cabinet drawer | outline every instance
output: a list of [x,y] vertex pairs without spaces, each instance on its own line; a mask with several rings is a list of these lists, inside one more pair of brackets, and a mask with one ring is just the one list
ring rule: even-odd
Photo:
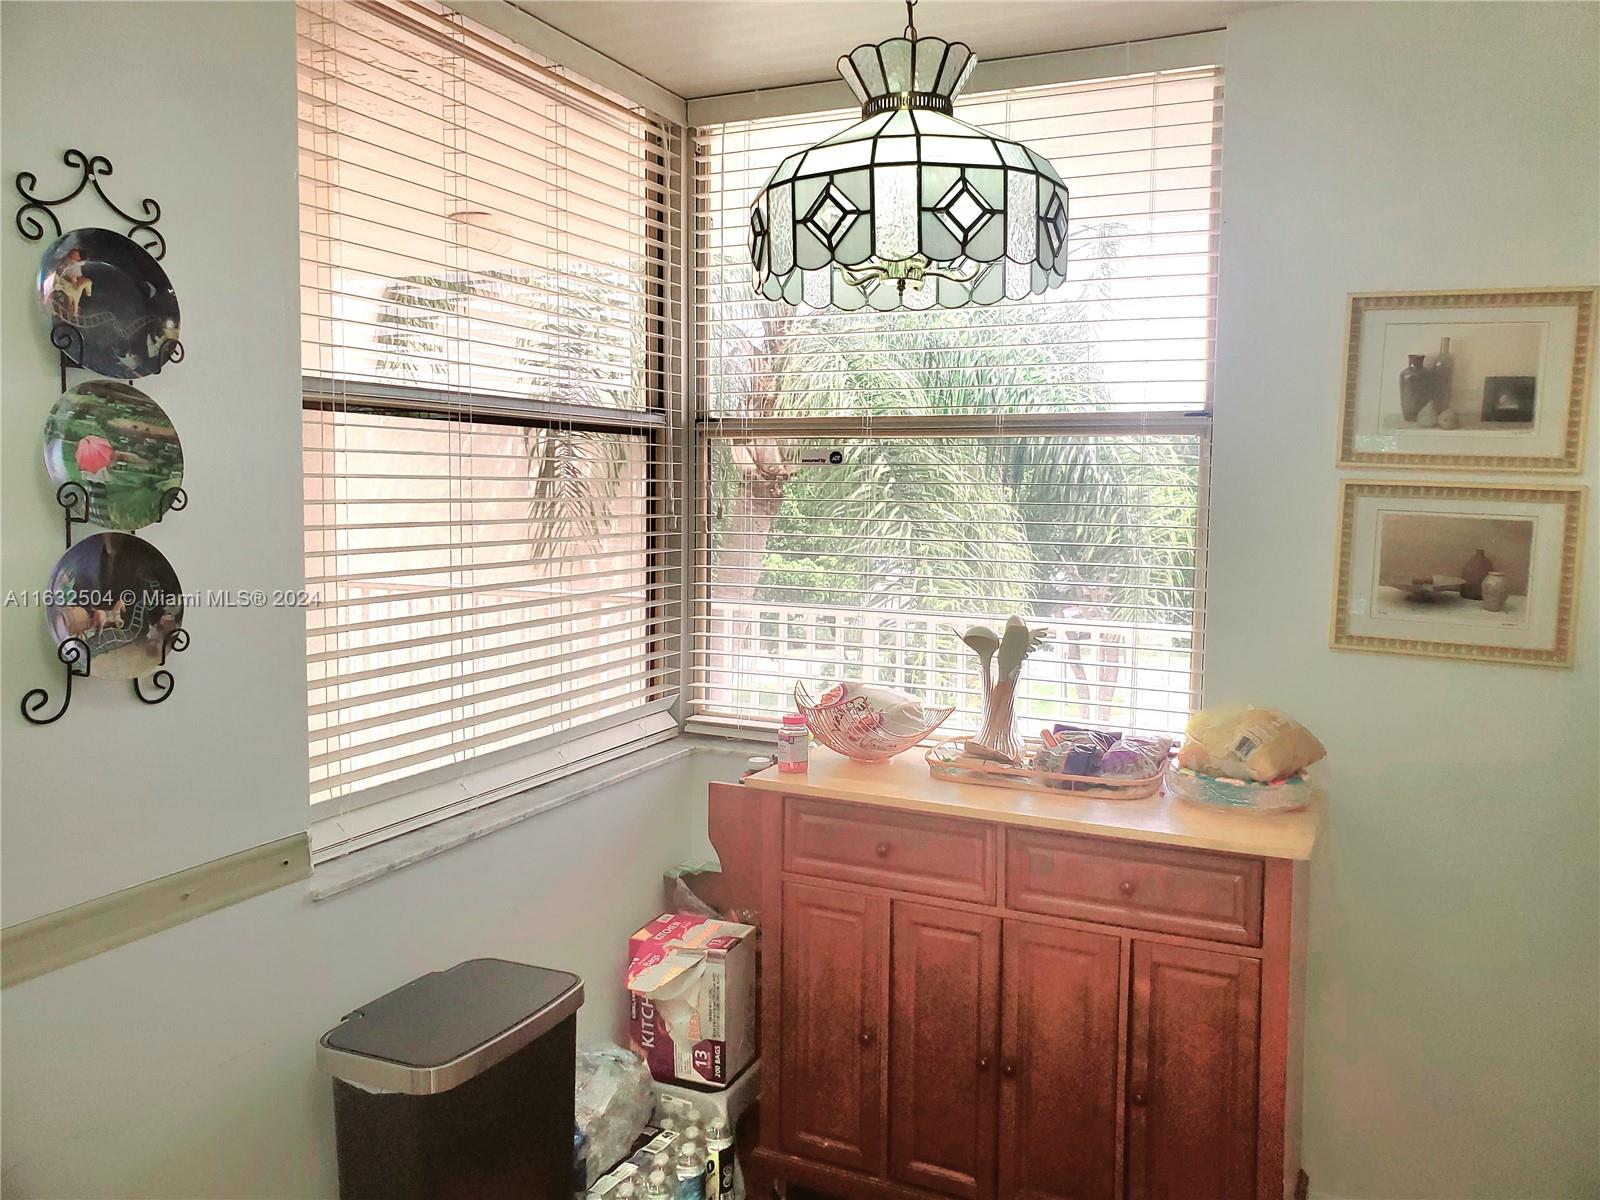
[[1118,843],[1083,836],[1008,830],[1006,846],[1006,905],[1012,909],[1254,946],[1261,945],[1263,863],[1257,858]]
[[941,818],[894,814],[865,806],[789,797],[785,806],[784,867],[791,872],[982,903],[994,903],[996,843],[994,826]]

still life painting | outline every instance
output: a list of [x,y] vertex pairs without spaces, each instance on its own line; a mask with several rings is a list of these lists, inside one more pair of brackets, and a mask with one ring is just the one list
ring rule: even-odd
[[1341,492],[1342,520],[1332,639],[1336,648],[1562,666],[1570,665],[1576,601],[1576,573],[1585,489],[1529,486],[1486,487],[1346,481]]
[[1530,472],[1572,472],[1580,469],[1583,425],[1589,382],[1595,294],[1593,289],[1524,289],[1489,292],[1441,292],[1362,294],[1350,296],[1339,461],[1340,466],[1382,465]]

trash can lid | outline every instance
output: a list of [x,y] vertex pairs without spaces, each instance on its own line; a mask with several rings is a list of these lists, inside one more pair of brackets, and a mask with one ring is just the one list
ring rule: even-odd
[[583,1000],[582,980],[571,973],[491,958],[469,960],[447,970],[429,973],[355,1010],[318,1041],[318,1064],[331,1075],[372,1090],[424,1094],[446,1091],[479,1074],[537,1039],[577,1011]]

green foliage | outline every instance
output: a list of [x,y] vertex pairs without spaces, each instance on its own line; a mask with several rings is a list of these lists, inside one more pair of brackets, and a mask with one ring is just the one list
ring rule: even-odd
[[[1075,300],[915,314],[908,319],[841,313],[810,314],[799,320],[755,299],[724,304],[717,334],[727,363],[718,368],[711,403],[727,421],[746,415],[861,417],[861,435],[789,444],[785,456],[796,463],[801,447],[843,450],[844,465],[797,467],[783,488],[782,505],[768,532],[756,601],[893,610],[917,604],[940,611],[1016,611],[1042,617],[1187,623],[1195,577],[1194,511],[1198,503],[1198,447],[1194,437],[1016,436],[1005,432],[1006,414],[1103,411],[1112,407],[1092,342],[1084,340],[1117,258],[1116,226],[1083,230],[1093,260]],[[908,415],[996,414],[993,437],[893,439],[871,436],[874,419]],[[722,443],[712,448],[712,538],[749,508],[749,484]],[[713,276],[726,295],[742,296],[749,283],[741,265],[728,263]]]
[[582,552],[581,545],[566,544],[585,537],[599,539],[619,514],[621,487],[628,456],[628,444],[620,435],[580,430],[527,427],[523,431],[532,489],[529,505],[530,556],[574,556]]
[[[636,347],[644,343],[642,315],[615,313],[615,297],[628,291],[628,273],[574,263],[568,271],[536,277],[524,270],[496,270],[446,275],[420,275],[393,282],[382,292],[375,342],[394,357],[381,356],[375,366],[379,374],[394,379],[445,381],[452,367],[451,339],[471,335],[470,320],[477,319],[505,344],[497,351],[484,344],[471,347],[472,354],[519,373],[516,393],[529,399],[606,408],[642,408],[644,401],[634,382]],[[575,555],[577,548],[563,543],[604,534],[617,515],[630,444],[624,435],[531,424],[522,430],[532,491],[528,507],[531,555]]]
[[[801,469],[789,482],[768,545],[759,598],[799,603],[889,609],[919,606],[954,612],[970,608],[975,598],[1014,608],[1030,598],[1020,583],[1032,560],[1027,539],[1005,487],[984,478],[982,447],[972,443],[886,440],[847,448],[845,464]],[[968,517],[972,510],[983,514],[981,528]]]

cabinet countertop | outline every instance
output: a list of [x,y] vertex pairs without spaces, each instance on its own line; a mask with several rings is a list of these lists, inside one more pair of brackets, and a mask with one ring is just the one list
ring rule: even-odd
[[1321,818],[1319,806],[1293,813],[1258,814],[1217,811],[1183,802],[1163,792],[1144,800],[1107,801],[933,779],[920,749],[911,750],[885,763],[858,763],[813,744],[807,773],[781,773],[774,767],[745,778],[745,786],[797,796],[836,799],[887,808],[1036,828],[1290,860],[1310,859]]

